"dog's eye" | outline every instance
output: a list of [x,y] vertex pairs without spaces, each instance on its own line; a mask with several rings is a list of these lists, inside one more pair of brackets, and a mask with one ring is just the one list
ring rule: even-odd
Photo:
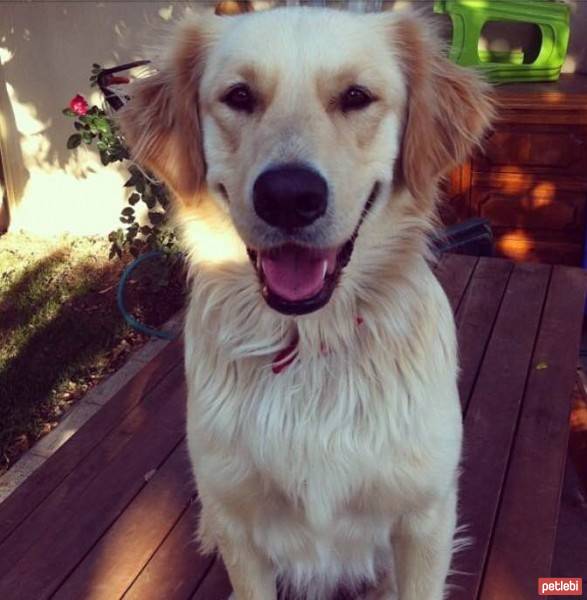
[[360,110],[365,108],[375,100],[368,91],[358,86],[351,86],[344,92],[340,98],[340,105],[343,112],[354,110]]
[[253,111],[255,104],[255,99],[250,89],[245,84],[240,84],[231,88],[222,98],[222,102],[234,110],[241,111],[249,113]]

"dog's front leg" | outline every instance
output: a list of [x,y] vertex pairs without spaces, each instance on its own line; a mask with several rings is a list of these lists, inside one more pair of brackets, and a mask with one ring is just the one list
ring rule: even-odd
[[400,600],[442,600],[446,577],[450,566],[456,522],[456,494],[452,491],[448,496],[436,502],[424,512],[415,514],[406,515],[402,517],[394,534],[394,553],[396,568],[396,578]]
[[218,544],[233,589],[232,600],[277,600],[275,579],[272,567],[268,560],[251,544],[224,537]]

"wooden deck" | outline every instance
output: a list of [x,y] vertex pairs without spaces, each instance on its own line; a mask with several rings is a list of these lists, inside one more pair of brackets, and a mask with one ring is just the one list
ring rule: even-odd
[[[568,437],[569,396],[574,378],[583,311],[585,276],[579,269],[512,263],[501,260],[447,255],[436,270],[454,308],[459,331],[462,371],[460,391],[465,421],[465,454],[461,490],[461,522],[466,523],[476,542],[456,559],[451,599],[510,600],[536,598],[537,577],[550,576]],[[82,599],[225,600],[231,590],[220,560],[199,556],[192,540],[199,506],[191,483],[184,441],[185,382],[183,377],[182,344],[173,341],[0,506],[0,598],[7,600]]]

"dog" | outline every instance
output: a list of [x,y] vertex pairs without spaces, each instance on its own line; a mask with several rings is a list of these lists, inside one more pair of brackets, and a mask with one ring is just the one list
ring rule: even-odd
[[177,26],[153,74],[135,81],[121,123],[136,160],[153,170],[173,190],[175,213],[187,249],[191,294],[185,322],[185,365],[188,390],[187,440],[201,505],[198,537],[205,552],[220,551],[237,600],[275,600],[280,588],[310,599],[328,598],[342,587],[373,600],[436,600],[443,597],[455,536],[462,423],[457,387],[457,350],[454,321],[448,300],[432,271],[429,238],[437,226],[438,185],[441,177],[467,157],[489,127],[493,110],[489,88],[473,73],[446,60],[435,32],[421,15],[403,11],[357,14],[334,9],[288,7],[236,16],[194,15]]

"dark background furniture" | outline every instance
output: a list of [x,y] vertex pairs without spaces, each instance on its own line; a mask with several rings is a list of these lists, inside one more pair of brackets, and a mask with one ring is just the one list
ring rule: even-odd
[[585,230],[587,191],[587,75],[563,75],[557,83],[510,84],[496,88],[498,118],[484,145],[470,161],[453,171],[446,183],[446,202],[442,208],[443,221],[448,225],[473,217],[484,217],[489,220],[495,237],[495,255],[516,260],[582,265]]

